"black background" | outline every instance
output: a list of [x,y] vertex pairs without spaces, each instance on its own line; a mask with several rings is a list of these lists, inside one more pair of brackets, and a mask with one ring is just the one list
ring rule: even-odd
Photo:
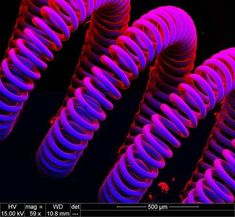
[[[115,109],[109,113],[106,121],[102,123],[101,128],[96,134],[72,175],[63,180],[53,181],[41,176],[37,171],[34,158],[37,149],[44,136],[49,128],[49,120],[56,112],[60,105],[65,94],[83,43],[86,25],[82,26],[64,45],[63,49],[55,55],[55,59],[42,74],[42,79],[37,83],[36,87],[27,103],[16,127],[8,139],[0,143],[0,201],[8,202],[39,201],[43,202],[62,201],[96,202],[98,189],[107,173],[115,161],[117,149],[122,143],[138,107],[147,79],[147,71],[142,73],[139,79],[133,82],[131,88],[123,94],[123,98],[115,104]],[[196,25],[199,39],[196,65],[220,50],[233,46],[235,42],[235,37],[233,1],[193,0],[132,0],[132,8],[131,21],[133,21],[151,9],[164,5],[174,5],[185,9],[192,17]],[[191,131],[191,136],[182,142],[184,146],[175,152],[174,158],[168,161],[166,168],[160,172],[159,178],[154,183],[149,192],[153,193],[155,200],[159,202],[179,202],[179,193],[189,178],[202,151],[214,120],[212,111],[205,120],[201,121],[198,128]],[[3,58],[5,49],[17,16],[20,1],[16,0],[2,1],[0,7],[0,57]],[[161,181],[168,182],[170,190],[167,194],[161,193],[157,185]],[[171,182],[174,176],[175,181]]]

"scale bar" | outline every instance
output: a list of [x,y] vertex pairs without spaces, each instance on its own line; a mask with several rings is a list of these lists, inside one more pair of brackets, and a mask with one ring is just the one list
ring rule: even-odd
[[125,206],[119,206],[121,205],[117,206],[117,208],[125,208],[129,209],[136,208],[147,208],[147,206],[129,206],[131,205],[127,206],[123,205]]

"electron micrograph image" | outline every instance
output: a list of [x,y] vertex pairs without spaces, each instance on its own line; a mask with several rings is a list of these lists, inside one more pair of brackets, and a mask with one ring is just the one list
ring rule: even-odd
[[0,202],[71,202],[78,201],[82,203],[164,203],[203,204],[234,203],[235,199],[235,36],[233,1],[155,0],[12,0],[8,2],[3,2],[0,8],[0,53],[1,57],[0,74]]

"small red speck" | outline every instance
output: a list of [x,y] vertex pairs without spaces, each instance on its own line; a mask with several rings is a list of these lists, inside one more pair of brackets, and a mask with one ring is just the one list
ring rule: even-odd
[[233,139],[232,142],[232,147],[235,148],[235,139]]
[[149,193],[148,196],[148,201],[153,201],[153,197],[152,193]]
[[56,116],[52,117],[49,121],[49,124],[52,125],[53,125],[56,119]]
[[125,151],[127,147],[125,146],[121,146],[118,150],[118,155],[119,155],[125,152]]
[[168,193],[169,189],[170,189],[168,184],[165,182],[160,182],[159,181],[158,186],[161,190],[163,193]]
[[171,181],[174,182],[175,182],[175,177],[172,177]]

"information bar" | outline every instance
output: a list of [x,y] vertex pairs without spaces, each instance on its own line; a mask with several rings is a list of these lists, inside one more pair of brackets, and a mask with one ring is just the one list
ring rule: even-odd
[[9,217],[62,217],[73,216],[71,217],[91,216],[95,217],[96,216],[117,216],[136,216],[134,217],[143,216],[169,216],[167,217],[176,216],[191,216],[198,217],[205,216],[203,217],[210,216],[216,217],[219,216],[223,217],[230,216],[235,216],[235,204],[216,204],[210,205],[200,204],[202,205],[196,204],[187,205],[179,204],[169,204],[153,203],[145,204],[147,203],[133,204],[95,204],[87,203],[89,204],[77,203],[2,203],[0,206],[0,216]]

